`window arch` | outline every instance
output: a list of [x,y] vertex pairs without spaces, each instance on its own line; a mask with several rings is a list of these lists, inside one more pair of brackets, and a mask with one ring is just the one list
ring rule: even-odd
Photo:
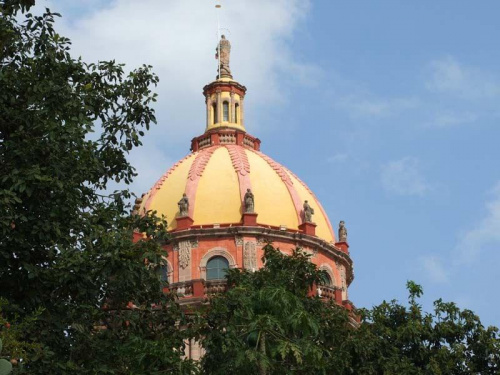
[[208,261],[206,267],[206,280],[211,280],[224,279],[226,273],[229,268],[229,262],[225,257],[221,256],[215,256]]
[[224,101],[223,104],[223,121],[228,122],[229,120],[229,103],[226,101]]
[[323,263],[319,268],[320,270],[325,271],[325,279],[323,283],[322,284],[326,286],[334,287],[338,286],[336,284],[336,278],[335,273],[331,266],[329,264]]
[[218,122],[217,110],[217,106],[215,102],[213,105],[212,103],[212,123],[214,124]]

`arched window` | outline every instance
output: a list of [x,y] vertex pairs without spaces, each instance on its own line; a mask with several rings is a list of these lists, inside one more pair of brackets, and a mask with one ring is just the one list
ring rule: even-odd
[[229,103],[226,101],[224,101],[223,104],[223,121],[229,121]]
[[238,123],[239,113],[238,114],[239,110],[239,105],[237,102],[235,105],[235,117],[234,122],[237,123]]
[[161,281],[168,281],[168,275],[169,271],[168,266],[167,264],[162,264],[161,266],[157,268],[157,273],[160,278]]
[[224,279],[226,272],[229,267],[229,263],[227,259],[221,256],[217,256],[212,258],[207,262],[206,271],[206,279],[211,280]]
[[218,122],[217,109],[217,107],[215,103],[213,104],[212,105],[212,123],[214,124]]

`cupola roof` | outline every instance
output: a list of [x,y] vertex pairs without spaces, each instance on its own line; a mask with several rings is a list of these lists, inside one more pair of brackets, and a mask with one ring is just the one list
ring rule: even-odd
[[330,221],[316,196],[295,174],[260,151],[260,140],[247,133],[245,126],[244,109],[245,87],[233,79],[229,65],[231,45],[226,38],[221,38],[216,50],[219,59],[217,79],[203,88],[206,105],[206,125],[205,132],[191,141],[191,153],[171,167],[143,197],[140,207],[141,212],[153,210],[166,216],[169,230],[180,230],[177,219],[181,216],[179,199],[185,194],[189,202],[187,212],[193,227],[229,227],[241,225],[243,215],[245,210],[244,199],[248,188],[253,194],[257,226],[299,232],[299,227],[307,220],[304,214],[305,200],[314,213],[311,221],[315,223],[315,235],[330,243],[335,243],[335,236]]

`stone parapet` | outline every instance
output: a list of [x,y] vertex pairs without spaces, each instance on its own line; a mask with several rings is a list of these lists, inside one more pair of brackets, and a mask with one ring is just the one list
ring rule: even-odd
[[259,151],[261,142],[258,138],[252,136],[246,132],[228,127],[219,127],[208,131],[202,135],[192,139],[191,144],[191,151],[195,152],[208,147],[219,145],[237,145]]

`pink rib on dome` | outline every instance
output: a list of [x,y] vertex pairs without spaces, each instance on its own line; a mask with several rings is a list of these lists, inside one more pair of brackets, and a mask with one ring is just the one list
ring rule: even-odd
[[278,175],[282,180],[285,184],[292,200],[297,214],[298,223],[301,224],[302,222],[302,207],[303,203],[300,198],[294,186],[292,181],[289,176],[286,172],[283,166],[272,159],[268,156],[259,151],[250,150],[255,153],[264,159]]
[[195,201],[198,184],[201,177],[212,155],[216,149],[221,146],[213,146],[199,151],[194,160],[192,164],[188,173],[188,177],[185,189],[185,192],[189,200],[189,216],[192,218],[194,214]]
[[155,195],[159,191],[163,184],[177,167],[192,156],[192,154],[189,154],[182,159],[177,162],[163,174],[160,178],[153,186],[149,191],[148,193],[148,197],[145,203],[144,207],[146,211],[150,209],[149,208]]
[[291,175],[298,181],[302,184],[304,188],[308,191],[315,200],[320,210],[326,221],[334,242],[336,241],[336,239],[334,231],[330,221],[325,211],[320,202],[316,196],[305,183],[292,172],[288,169],[285,168],[287,172]]
[[227,145],[225,146],[228,151],[234,168],[237,174],[239,183],[240,193],[240,197],[243,203],[245,194],[247,189],[251,189],[251,183],[249,175],[250,173],[250,165],[244,148],[240,146],[234,145]]

